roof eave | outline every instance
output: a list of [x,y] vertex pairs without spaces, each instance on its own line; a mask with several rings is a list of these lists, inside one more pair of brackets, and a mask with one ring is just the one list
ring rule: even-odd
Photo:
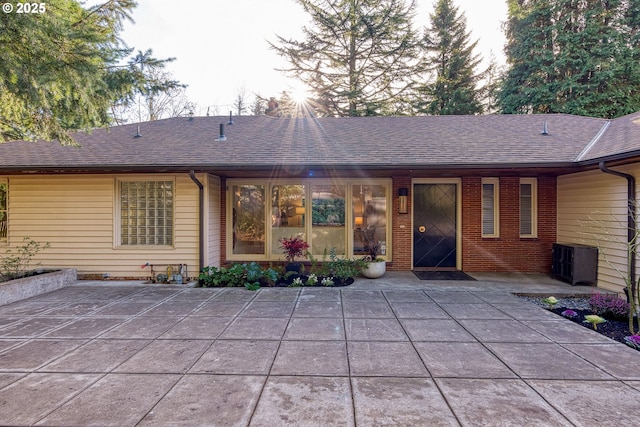
[[578,163],[568,161],[560,162],[537,162],[479,163],[399,164],[323,164],[319,163],[311,164],[256,164],[248,165],[196,164],[190,165],[162,164],[150,165],[140,164],[124,165],[120,164],[106,165],[53,166],[47,165],[30,165],[0,166],[0,174],[25,174],[104,173],[164,173],[197,171],[215,173],[219,171],[270,171],[275,169],[298,170],[330,169],[343,171],[374,170],[381,171],[402,169],[416,171],[443,170],[443,169],[452,170],[488,169],[495,170],[503,169],[507,170],[522,169],[568,169],[591,164],[592,160]]

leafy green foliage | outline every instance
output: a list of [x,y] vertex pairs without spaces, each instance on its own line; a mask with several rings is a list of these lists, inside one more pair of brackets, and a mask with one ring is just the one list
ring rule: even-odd
[[15,252],[11,249],[7,249],[4,256],[0,255],[0,280],[10,280],[24,276],[29,269],[33,258],[39,252],[50,247],[49,243],[42,244],[33,240],[25,236],[23,245],[17,246]]
[[314,107],[320,114],[330,116],[362,116],[398,114],[405,111],[406,105],[403,98],[411,89],[413,77],[417,72],[419,52],[418,39],[411,22],[415,8],[414,1],[394,0],[296,0],[310,16],[311,25],[303,28],[304,40],[291,40],[277,35],[276,43],[270,43],[272,48],[289,62],[289,67],[284,71],[303,82],[311,89],[315,99]]
[[218,268],[213,266],[204,267],[199,274],[199,282],[202,287],[245,287],[250,290],[256,290],[263,286],[272,286],[279,280],[280,276],[278,272],[271,268],[265,269],[255,262],[250,263],[234,264],[229,267],[222,267]]
[[329,255],[329,260],[326,264],[328,275],[341,279],[346,279],[354,277],[360,273],[360,269],[368,264],[362,259],[351,259],[339,258],[336,254],[336,248],[331,248]]
[[148,70],[163,67],[167,61],[153,58],[150,51],[139,53],[124,65],[120,65],[134,50],[125,46],[119,37],[124,22],[131,19],[131,12],[136,5],[134,0],[111,0],[86,9],[77,0],[52,0],[47,3],[46,13],[30,14],[0,13],[0,125],[0,142],[15,139],[57,139],[65,144],[73,142],[66,130],[90,129],[110,123],[109,111],[114,102],[130,100],[135,93],[161,91],[178,84],[174,81],[153,81],[148,78]]
[[434,12],[430,14],[431,25],[426,32],[423,43],[426,54],[425,66],[435,74],[435,80],[430,83],[421,85],[418,90],[424,98],[418,111],[434,115],[475,114],[482,113],[483,107],[481,102],[482,94],[481,90],[477,88],[477,84],[483,76],[475,71],[481,61],[480,56],[473,53],[477,46],[478,42],[470,43],[470,34],[466,29],[466,19],[453,4],[453,0],[439,0],[435,5]]
[[606,118],[612,118],[640,110],[640,10],[637,1],[614,0],[605,2],[593,0],[586,1],[570,0],[557,1],[543,0],[509,0],[509,18],[507,24],[507,45],[505,50],[509,66],[499,94],[499,104],[503,113],[567,113]]

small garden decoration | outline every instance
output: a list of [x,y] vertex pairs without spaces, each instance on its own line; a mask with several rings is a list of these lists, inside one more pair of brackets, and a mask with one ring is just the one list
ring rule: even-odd
[[573,310],[569,309],[562,311],[561,315],[568,318],[573,318],[577,316],[579,314]]

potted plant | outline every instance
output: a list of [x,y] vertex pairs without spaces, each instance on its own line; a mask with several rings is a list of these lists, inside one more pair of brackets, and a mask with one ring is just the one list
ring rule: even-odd
[[375,228],[371,228],[364,231],[365,249],[369,254],[365,257],[366,265],[361,269],[361,273],[364,277],[371,278],[378,278],[384,275],[386,271],[386,261],[379,256],[382,244],[382,242],[375,239]]
[[286,271],[293,271],[300,275],[301,269],[301,264],[296,262],[296,258],[306,257],[307,251],[309,247],[308,243],[303,240],[299,235],[294,237],[282,238],[278,240],[281,244],[280,249],[282,249],[285,255],[285,257],[288,263],[285,267]]

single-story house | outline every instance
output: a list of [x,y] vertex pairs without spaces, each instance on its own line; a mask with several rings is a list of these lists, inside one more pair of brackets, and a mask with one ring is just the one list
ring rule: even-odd
[[25,237],[52,245],[36,258],[46,267],[76,267],[80,277],[149,278],[149,265],[182,265],[193,278],[202,266],[249,261],[269,262],[283,260],[279,238],[302,234],[310,245],[313,257],[319,261],[330,251],[349,258],[364,255],[365,235],[381,243],[388,270],[455,269],[470,272],[508,272],[551,273],[553,243],[576,243],[600,246],[597,286],[621,292],[627,267],[627,216],[631,183],[640,173],[640,113],[610,120],[562,114],[461,116],[330,118],[279,118],[259,116],[174,118],[75,133],[76,146],[64,146],[56,142],[11,141],[0,145],[0,250],[20,245]]

